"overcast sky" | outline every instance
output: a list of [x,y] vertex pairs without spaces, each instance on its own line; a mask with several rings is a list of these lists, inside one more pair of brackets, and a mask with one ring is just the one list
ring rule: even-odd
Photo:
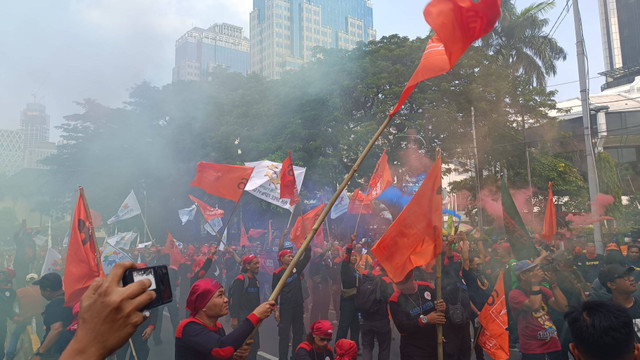
[[[252,0],[61,0],[53,1],[31,0],[3,1],[0,9],[0,129],[18,129],[20,112],[34,98],[46,106],[52,122],[52,140],[57,140],[59,133],[53,127],[63,122],[63,116],[80,111],[73,102],[92,97],[105,105],[118,106],[127,98],[129,90],[136,84],[146,79],[158,87],[170,82],[174,59],[174,41],[193,26],[207,27],[216,22],[225,22],[242,26],[249,32],[249,14],[252,9]],[[395,33],[410,37],[425,36],[429,31],[421,13],[428,0],[373,0],[374,25],[379,37]],[[559,75],[547,82],[559,91],[558,100],[579,96],[576,65],[573,14],[569,13],[554,34],[568,53],[567,61],[559,65]],[[594,0],[580,2],[585,30],[591,77],[604,70],[597,4]],[[553,24],[562,12],[565,2],[559,0],[556,8],[547,15]],[[601,77],[590,81],[592,93],[597,93],[603,81]],[[517,0],[516,6],[521,9],[535,2],[531,0]]]

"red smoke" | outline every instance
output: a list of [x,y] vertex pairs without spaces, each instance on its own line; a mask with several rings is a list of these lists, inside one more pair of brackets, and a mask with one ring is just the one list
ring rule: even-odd
[[602,194],[601,193],[596,195],[593,208],[594,212],[592,213],[586,213],[581,215],[577,215],[569,214],[566,219],[567,221],[571,221],[574,226],[586,226],[602,220],[614,220],[613,218],[608,216],[604,216],[606,208],[614,202],[614,198],[610,195]]

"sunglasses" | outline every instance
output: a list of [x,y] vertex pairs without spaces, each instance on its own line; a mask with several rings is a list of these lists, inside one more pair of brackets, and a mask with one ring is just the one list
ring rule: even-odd
[[321,336],[318,337],[320,341],[327,342],[329,342],[333,339],[330,337],[327,338],[323,337],[319,337]]

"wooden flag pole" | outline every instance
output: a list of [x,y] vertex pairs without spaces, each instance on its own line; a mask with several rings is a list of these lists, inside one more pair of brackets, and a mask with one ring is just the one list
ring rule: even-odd
[[[436,258],[436,300],[442,300],[442,266],[443,260],[441,251]],[[437,324],[437,342],[438,360],[443,360],[443,324]],[[442,239],[438,239],[438,229],[434,227],[434,236],[433,236],[436,241],[442,241]],[[436,154],[436,160],[441,157],[441,151],[438,147],[435,152]],[[442,215],[440,219],[440,224],[434,226],[442,226]]]
[[131,338],[128,340],[129,342],[132,354],[135,360],[138,360],[138,358],[133,344]]
[[[295,267],[305,251],[309,246],[312,240],[333,206],[341,194],[355,174],[370,151],[382,134],[392,120],[393,115],[388,115],[377,131],[367,145],[339,187],[323,210],[313,226],[310,233],[306,235],[306,237],[299,250],[285,271],[282,277],[274,289],[268,300],[273,301],[279,296],[287,280],[292,273]],[[252,339],[261,324],[261,321],[254,329],[247,339]]]
[[[242,197],[242,194],[241,196],[235,204],[232,210],[228,220],[227,220],[226,224],[223,225],[221,233],[224,234],[235,212],[238,207],[240,201]],[[222,242],[222,237],[218,234],[219,241],[217,245],[215,245],[219,247],[221,240]]]
[[[154,240],[151,234],[147,224],[146,220],[142,211],[141,210],[140,214],[143,221],[144,226],[147,233],[148,234],[151,241],[154,242]],[[138,237],[138,241],[139,243],[139,239]]]
[[[83,187],[79,186],[79,190],[89,222],[90,235],[91,235],[94,245],[95,250],[96,262],[98,270],[98,274],[102,273],[102,266],[100,256],[100,251],[98,246],[94,228],[93,225],[90,209],[87,202]],[[72,224],[72,226],[78,226],[78,224]]]

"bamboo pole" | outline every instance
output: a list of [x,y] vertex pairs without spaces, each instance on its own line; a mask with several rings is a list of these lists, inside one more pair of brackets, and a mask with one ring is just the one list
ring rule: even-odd
[[129,340],[129,342],[132,354],[135,360],[138,360],[138,358],[132,341],[131,338],[129,338],[128,342]]
[[[141,210],[140,214],[143,221],[144,226],[147,234],[148,234],[151,241],[154,242],[154,240],[151,234],[149,229],[145,218]],[[139,239],[138,237],[138,241],[139,243]]]
[[[281,291],[290,275],[305,251],[309,246],[312,240],[333,206],[356,172],[359,168],[369,152],[392,120],[393,115],[388,115],[385,120],[374,135],[361,154],[339,187],[330,200],[328,204],[323,210],[313,226],[310,233],[306,237],[299,250],[285,271],[282,277],[274,289],[268,300],[273,301],[279,296]],[[252,339],[254,335],[257,331],[261,323],[260,322],[246,340]]]

